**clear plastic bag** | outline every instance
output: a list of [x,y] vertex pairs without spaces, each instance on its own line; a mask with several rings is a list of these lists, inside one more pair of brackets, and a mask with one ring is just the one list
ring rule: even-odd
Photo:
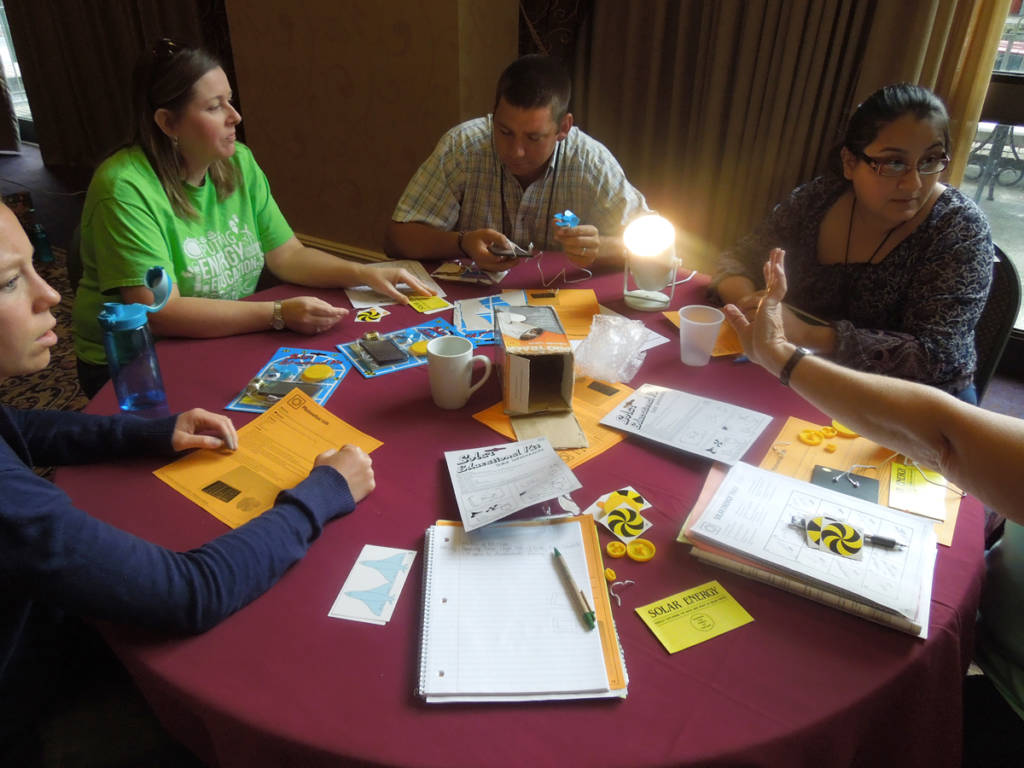
[[636,374],[646,357],[646,352],[640,350],[647,333],[646,327],[642,322],[615,315],[594,315],[590,333],[575,351],[575,367],[577,374],[609,382],[629,382]]

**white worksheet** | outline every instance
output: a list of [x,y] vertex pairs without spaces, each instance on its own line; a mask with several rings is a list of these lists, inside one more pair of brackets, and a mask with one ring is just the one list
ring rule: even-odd
[[644,384],[600,421],[601,424],[629,432],[681,450],[728,464],[734,464],[742,457],[773,418],[769,415],[719,401],[651,384]]
[[554,450],[545,436],[533,439],[473,449],[446,452],[445,457],[451,478],[461,518],[466,531],[471,531],[538,503],[556,498],[582,487],[572,471]]

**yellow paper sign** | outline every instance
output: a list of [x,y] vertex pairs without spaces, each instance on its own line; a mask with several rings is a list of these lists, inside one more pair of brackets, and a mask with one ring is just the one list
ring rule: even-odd
[[431,314],[448,309],[453,308],[452,304],[442,297],[438,296],[430,296],[426,297],[417,295],[408,296],[410,306],[417,311],[424,314]]
[[296,387],[256,419],[238,430],[238,448],[235,452],[199,450],[154,471],[156,476],[233,529],[271,508],[280,490],[292,488],[309,474],[318,454],[352,443],[369,453],[381,445],[380,441],[355,429],[329,412]]
[[636,608],[636,612],[652,631],[669,653],[674,653],[705,641],[748,623],[754,620],[717,581],[711,581],[647,605]]
[[889,506],[942,521],[947,517],[946,499],[950,492],[945,479],[940,473],[914,465],[909,465],[893,461],[891,469],[889,491]]

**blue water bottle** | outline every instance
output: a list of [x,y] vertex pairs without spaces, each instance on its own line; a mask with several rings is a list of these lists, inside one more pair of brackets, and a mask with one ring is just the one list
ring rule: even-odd
[[31,226],[28,233],[29,238],[34,250],[34,255],[40,262],[49,263],[54,261],[54,255],[45,230],[41,224],[36,223]]
[[152,335],[148,323],[148,313],[159,311],[166,303],[171,293],[172,281],[162,267],[151,267],[146,274],[146,285],[154,294],[154,305],[105,303],[97,318],[103,331],[103,342],[118,402],[121,410],[134,415],[153,417],[170,415]]

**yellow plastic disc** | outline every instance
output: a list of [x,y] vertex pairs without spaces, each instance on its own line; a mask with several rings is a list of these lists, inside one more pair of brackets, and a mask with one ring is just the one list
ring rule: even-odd
[[334,370],[328,364],[315,364],[307,367],[303,370],[302,375],[303,380],[310,382],[320,382],[330,378],[334,374]]
[[616,572],[611,568],[607,568],[604,570],[604,574],[606,581],[610,583],[615,581],[617,577]]
[[656,549],[653,543],[648,540],[638,538],[630,542],[627,546],[627,554],[629,558],[635,561],[642,562],[648,561],[654,557]]
[[805,444],[813,446],[819,445],[823,442],[824,438],[821,432],[816,429],[804,429],[799,432],[797,437],[799,441]]
[[410,345],[409,350],[413,355],[421,357],[427,355],[427,346],[428,342],[425,340],[421,340]]
[[853,431],[834,420],[832,422],[832,426],[836,431],[838,436],[846,438],[854,438],[859,437],[859,434]]
[[609,556],[613,558],[620,558],[627,554],[627,547],[622,541],[610,541],[606,546],[606,551]]

